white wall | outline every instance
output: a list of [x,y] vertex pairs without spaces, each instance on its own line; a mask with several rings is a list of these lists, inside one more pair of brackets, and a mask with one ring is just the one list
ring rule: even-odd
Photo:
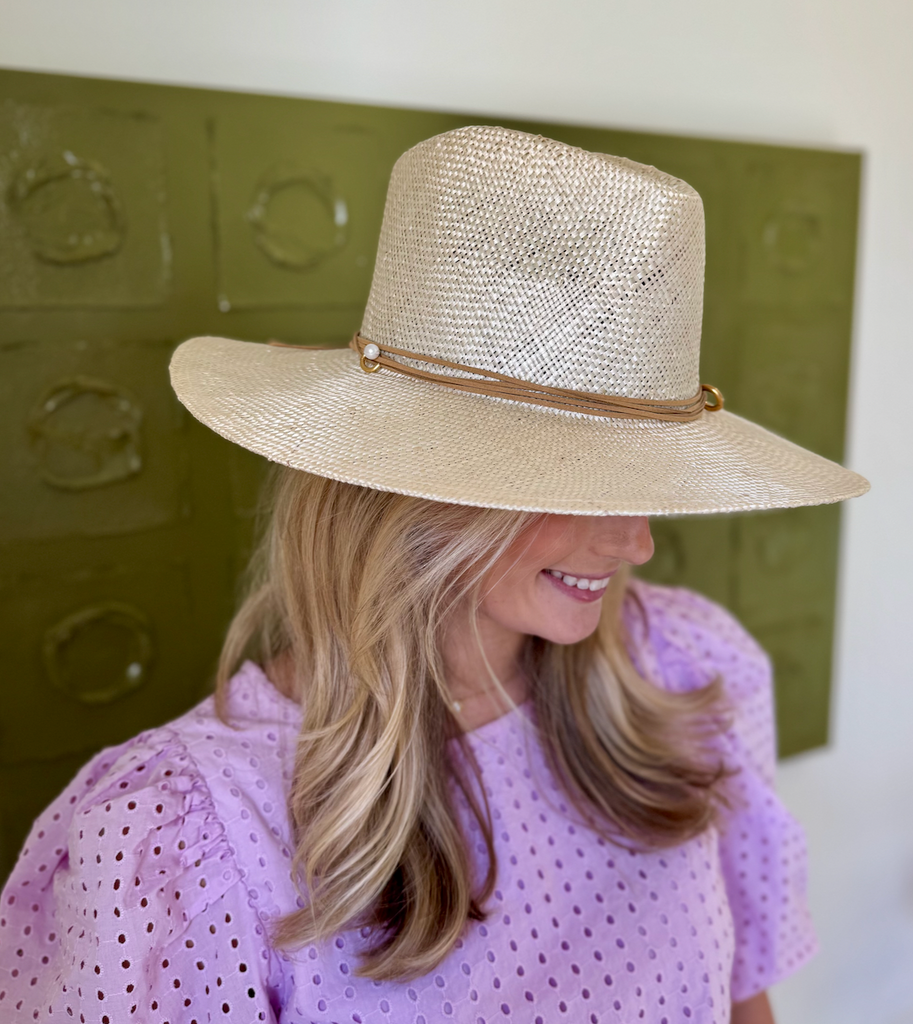
[[913,429],[910,424],[913,349],[908,306],[913,288],[913,5],[904,0],[562,0],[81,0],[2,0],[0,7],[0,66],[590,123],[596,125],[863,149],[867,155],[848,462],[873,480],[873,492],[846,508],[834,747],[790,762],[780,772],[783,796],[808,827],[812,852],[812,901],[824,949],[818,961],[774,992],[780,1024],[913,1024],[913,687],[908,666],[913,606],[913,549],[905,527],[913,501]]

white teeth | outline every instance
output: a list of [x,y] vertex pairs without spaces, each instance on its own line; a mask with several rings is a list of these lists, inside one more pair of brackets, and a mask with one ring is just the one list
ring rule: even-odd
[[568,586],[583,590],[595,591],[603,589],[608,585],[610,577],[595,579],[580,578],[570,575],[566,575],[556,570],[548,569],[549,573],[563,582]]

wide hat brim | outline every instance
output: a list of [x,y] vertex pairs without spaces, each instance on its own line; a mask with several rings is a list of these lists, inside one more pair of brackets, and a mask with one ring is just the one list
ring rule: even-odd
[[594,417],[456,391],[389,372],[365,373],[350,349],[311,351],[202,336],[179,345],[171,362],[171,381],[180,400],[194,416],[223,437],[280,464],[344,482],[448,503],[563,514],[668,515],[721,513],[833,503],[865,493],[870,487],[865,478],[727,411],[705,412],[695,421],[680,423]]

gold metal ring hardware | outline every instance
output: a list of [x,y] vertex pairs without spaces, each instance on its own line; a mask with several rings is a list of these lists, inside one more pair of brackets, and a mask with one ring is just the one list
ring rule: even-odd
[[[720,390],[712,385],[702,384],[701,387],[703,392],[705,392],[705,410],[713,412],[718,411],[722,409],[724,405],[724,399]],[[713,397],[713,404],[707,404],[706,397],[707,393]]]

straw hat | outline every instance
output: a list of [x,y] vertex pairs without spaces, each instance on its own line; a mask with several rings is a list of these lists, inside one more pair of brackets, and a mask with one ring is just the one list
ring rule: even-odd
[[314,350],[205,337],[188,340],[175,351],[171,366],[173,387],[190,412],[221,435],[274,461],[331,478],[435,500],[481,506],[578,514],[655,515],[722,512],[828,503],[863,494],[868,481],[725,410],[716,389],[702,389],[698,371],[704,263],[703,209],[699,195],[687,184],[648,166],[499,127],[467,127],[424,141],[401,156],[392,172],[372,286],[360,333],[348,349]]

